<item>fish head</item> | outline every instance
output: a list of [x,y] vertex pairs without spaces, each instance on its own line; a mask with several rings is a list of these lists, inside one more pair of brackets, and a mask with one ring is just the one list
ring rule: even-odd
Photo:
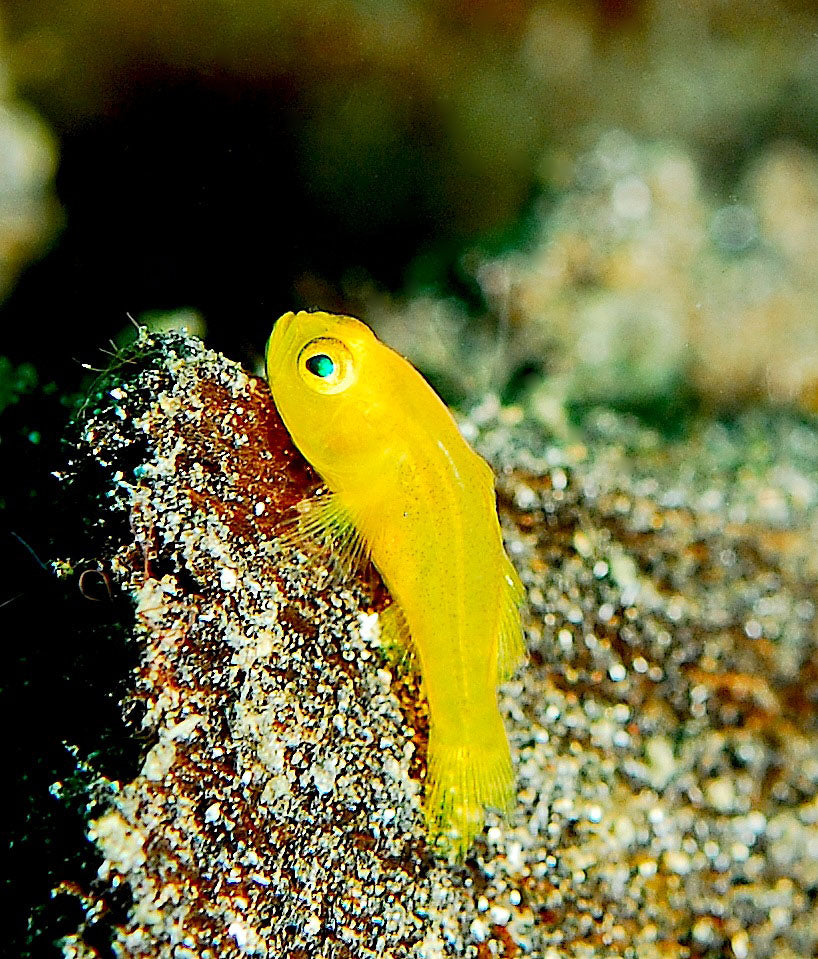
[[390,433],[389,396],[393,394],[390,356],[395,356],[364,323],[354,318],[315,311],[284,314],[275,324],[268,342],[266,361],[268,381],[278,411],[296,446],[326,481],[335,473],[358,469],[382,449]]

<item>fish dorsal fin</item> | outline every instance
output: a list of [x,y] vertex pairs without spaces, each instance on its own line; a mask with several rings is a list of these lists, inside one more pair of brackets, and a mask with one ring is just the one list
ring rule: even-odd
[[520,608],[525,596],[525,589],[514,567],[507,559],[503,564],[500,627],[498,650],[498,675],[500,683],[508,680],[526,656],[520,613]]

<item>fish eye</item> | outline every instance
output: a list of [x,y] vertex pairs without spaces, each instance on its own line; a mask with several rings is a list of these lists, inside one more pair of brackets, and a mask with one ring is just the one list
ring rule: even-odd
[[315,375],[323,379],[331,376],[335,369],[335,365],[330,356],[326,354],[320,353],[311,356],[305,361],[305,365],[308,370]]
[[316,392],[324,394],[334,394],[342,391],[352,384],[355,378],[355,370],[353,356],[345,344],[337,339],[321,337],[310,341],[301,351],[298,358],[298,367],[301,376],[306,385]]

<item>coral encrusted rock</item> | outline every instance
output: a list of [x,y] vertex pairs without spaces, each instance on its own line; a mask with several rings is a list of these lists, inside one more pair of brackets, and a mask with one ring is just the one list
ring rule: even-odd
[[198,957],[476,957],[789,957],[812,955],[818,947],[818,673],[816,653],[816,584],[818,580],[818,429],[812,421],[783,411],[748,411],[728,422],[702,418],[674,441],[605,408],[590,411],[566,441],[551,438],[521,410],[486,398],[462,422],[462,430],[495,468],[506,544],[526,586],[529,661],[499,694],[517,771],[517,806],[508,824],[491,818],[464,864],[448,864],[427,848],[421,814],[427,719],[417,680],[388,671],[378,645],[378,613],[385,599],[376,575],[345,582],[276,539],[282,517],[317,484],[278,420],[265,383],[182,333],[153,336],[143,332],[81,414],[71,455],[72,484],[94,494],[90,517],[98,538],[96,579],[132,598],[135,672],[124,680],[122,737],[144,743],[136,775],[97,778],[87,832],[98,848],[98,878],[78,891],[86,919],[61,945],[65,956],[107,955],[100,928],[118,957]]

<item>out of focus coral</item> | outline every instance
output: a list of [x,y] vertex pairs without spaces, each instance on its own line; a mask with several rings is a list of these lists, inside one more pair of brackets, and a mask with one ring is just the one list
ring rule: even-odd
[[56,164],[56,150],[54,141],[44,122],[30,106],[19,99],[8,74],[8,51],[4,40],[0,45],[0,299],[7,294],[22,267],[42,249],[52,234],[58,218],[58,209],[53,190],[53,180]]
[[80,121],[116,109],[150,84],[221,82],[291,106],[304,176],[341,218],[388,220],[409,196],[434,220],[435,211],[445,207],[454,228],[491,228],[512,217],[528,194],[543,142],[588,146],[587,129],[615,124],[647,138],[671,138],[704,149],[715,165],[729,165],[752,144],[781,130],[808,137],[818,118],[818,66],[815,11],[808,4],[705,1],[693,4],[646,0],[532,0],[428,3],[421,0],[353,0],[308,4],[267,0],[240,0],[227,4],[172,0],[109,3],[104,0],[6,0],[7,15],[15,46],[15,69],[53,116]]
[[[742,176],[736,193],[726,198],[705,187],[699,163],[683,147],[641,142],[620,131],[611,131],[574,158],[566,175],[564,156],[547,156],[543,169],[552,171],[551,201],[542,200],[538,234],[531,247],[477,263],[473,271],[493,311],[497,350],[489,351],[468,332],[455,350],[454,339],[465,326],[465,310],[452,301],[416,300],[400,310],[373,299],[372,318],[384,334],[437,376],[444,370],[459,377],[463,393],[474,384],[500,389],[518,368],[532,365],[549,373],[538,385],[535,400],[544,411],[555,401],[648,403],[679,390],[690,390],[713,406],[730,406],[757,399],[813,405],[818,388],[818,276],[814,269],[818,243],[818,156],[796,143],[781,141],[760,152]],[[448,343],[437,355],[420,354],[413,343]],[[435,335],[405,336],[407,329],[421,326]],[[557,193],[554,178],[568,177],[569,184]]]

